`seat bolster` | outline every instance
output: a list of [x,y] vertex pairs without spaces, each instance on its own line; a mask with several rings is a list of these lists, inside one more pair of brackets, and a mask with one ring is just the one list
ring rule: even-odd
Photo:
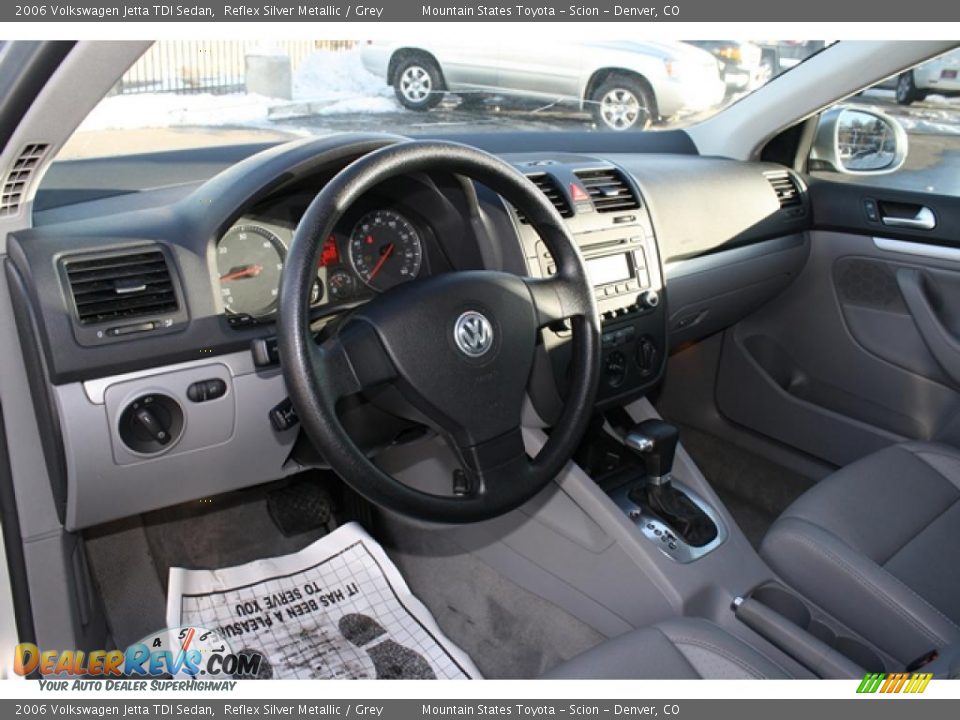
[[648,628],[632,631],[594,647],[553,669],[543,677],[550,679],[671,679],[722,678],[786,678],[786,672],[743,642],[708,621],[690,618],[679,618]]
[[788,584],[800,590],[823,609],[903,663],[907,663],[936,647],[960,641],[960,628],[936,608],[875,562],[849,546],[829,531],[805,519],[787,516],[775,522],[761,545],[760,554]]

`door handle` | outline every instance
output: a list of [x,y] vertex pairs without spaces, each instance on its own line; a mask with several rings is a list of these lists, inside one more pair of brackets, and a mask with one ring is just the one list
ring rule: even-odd
[[929,207],[921,206],[913,217],[901,217],[884,215],[881,219],[883,224],[892,227],[926,230],[933,230],[936,226],[936,219],[934,213]]

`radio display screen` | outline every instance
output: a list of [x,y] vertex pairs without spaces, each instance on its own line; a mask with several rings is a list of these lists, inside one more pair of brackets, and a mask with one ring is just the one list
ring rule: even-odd
[[631,270],[627,254],[621,254],[599,257],[586,260],[586,268],[594,287],[631,279]]

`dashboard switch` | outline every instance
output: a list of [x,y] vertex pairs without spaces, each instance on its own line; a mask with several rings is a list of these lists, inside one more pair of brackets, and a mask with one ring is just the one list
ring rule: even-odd
[[119,418],[118,429],[120,438],[125,446],[132,451],[146,455],[162,452],[177,442],[184,427],[183,414],[181,407],[172,397],[155,393],[138,397],[124,409]]
[[208,380],[195,382],[190,385],[187,390],[187,396],[189,400],[197,403],[215,399],[222,397],[226,392],[226,383],[221,379],[216,378]]
[[267,338],[254,340],[251,345],[251,349],[255,365],[259,367],[264,367],[279,364],[280,359],[279,354],[278,341],[276,337],[271,337]]
[[170,440],[170,434],[153,412],[144,405],[133,412],[133,421],[139,425],[140,429],[150,436],[157,442],[162,445],[167,444]]
[[269,411],[269,418],[272,425],[279,433],[288,430],[296,425],[300,421],[290,399],[287,398]]

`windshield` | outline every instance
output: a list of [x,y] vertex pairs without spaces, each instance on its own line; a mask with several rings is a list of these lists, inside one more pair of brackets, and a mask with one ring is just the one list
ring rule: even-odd
[[825,41],[607,41],[500,44],[432,41],[422,43],[340,40],[274,42],[159,40],[135,63],[90,114],[60,154],[59,159],[128,154],[224,144],[271,141],[345,131],[396,132],[404,134],[571,130],[598,132],[658,131],[688,125],[703,119],[758,88],[826,46]]

